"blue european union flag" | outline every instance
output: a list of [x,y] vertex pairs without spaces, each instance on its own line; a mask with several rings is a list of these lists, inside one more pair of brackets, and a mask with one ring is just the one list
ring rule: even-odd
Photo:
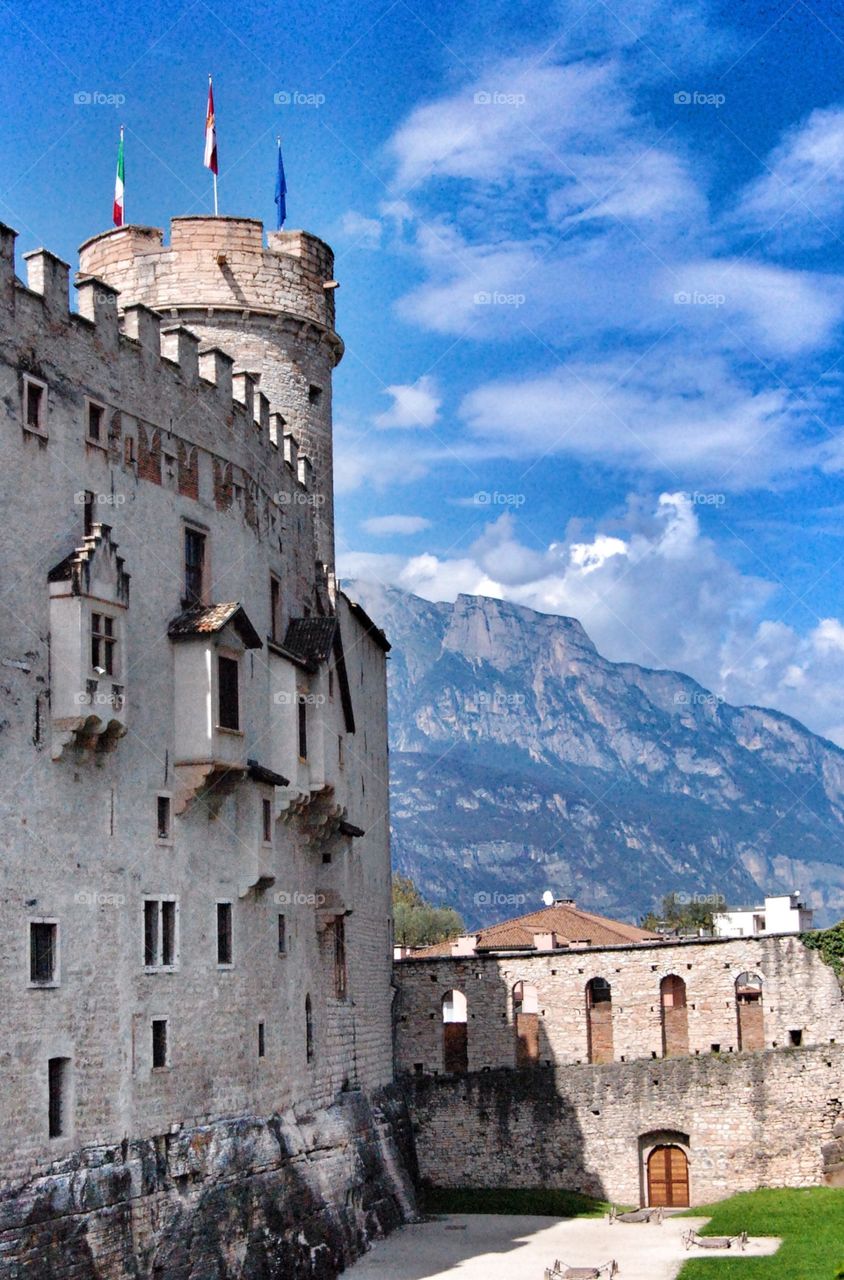
[[280,231],[286,219],[286,200],[287,188],[281,148],[281,143],[279,138],[278,143],[278,168],[275,193],[275,202],[277,206],[277,227]]

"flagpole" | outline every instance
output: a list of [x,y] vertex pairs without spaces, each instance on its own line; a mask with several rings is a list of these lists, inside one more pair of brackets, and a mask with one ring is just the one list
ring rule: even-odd
[[218,217],[218,203],[217,180],[217,175],[213,173],[213,176],[214,213]]

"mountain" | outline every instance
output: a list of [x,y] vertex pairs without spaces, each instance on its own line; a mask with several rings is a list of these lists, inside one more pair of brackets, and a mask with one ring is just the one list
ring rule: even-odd
[[760,901],[765,892],[801,890],[822,924],[844,916],[844,752],[786,715],[762,707],[732,707],[682,673],[608,661],[601,656],[579,622],[488,598],[460,595],[454,604],[432,603],[396,589],[357,580],[346,587],[387,633],[393,645],[389,670],[392,817],[395,864],[433,900],[458,907],[471,927],[538,907],[543,891],[574,898],[587,909],[633,921],[668,893],[723,894],[732,906]]

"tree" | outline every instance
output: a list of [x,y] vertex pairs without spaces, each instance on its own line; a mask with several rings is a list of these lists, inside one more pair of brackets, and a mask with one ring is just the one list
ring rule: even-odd
[[711,930],[713,926],[713,915],[716,909],[723,909],[727,899],[717,893],[691,896],[681,892],[673,892],[663,896],[660,913],[650,912],[642,918],[642,928],[656,930],[661,926],[667,925],[673,930],[679,931],[704,929]]
[[436,907],[425,899],[411,878],[394,874],[392,891],[395,941],[399,945],[412,947],[430,945],[456,937],[465,931],[465,925],[460,915],[450,907]]

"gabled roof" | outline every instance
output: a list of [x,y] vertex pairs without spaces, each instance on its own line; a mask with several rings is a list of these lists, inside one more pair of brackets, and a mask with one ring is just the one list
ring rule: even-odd
[[192,606],[173,619],[168,626],[168,636],[172,639],[181,639],[217,633],[230,623],[237,630],[247,648],[261,648],[262,643],[245,610],[238,602]]

